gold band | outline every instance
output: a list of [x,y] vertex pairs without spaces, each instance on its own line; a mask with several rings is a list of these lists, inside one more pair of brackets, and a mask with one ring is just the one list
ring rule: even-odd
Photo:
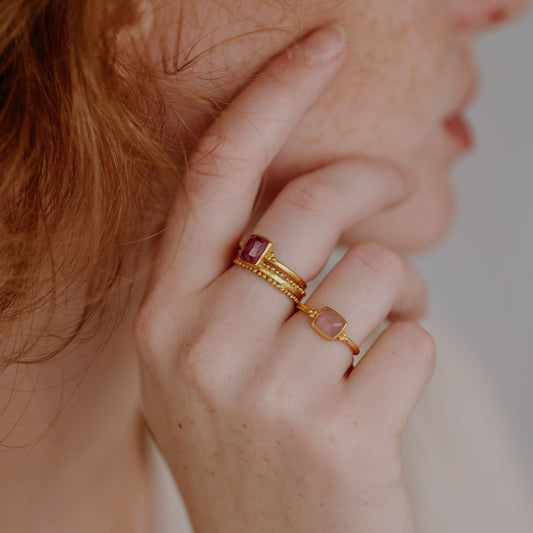
[[277,260],[277,259],[272,251],[270,251],[265,258],[265,263],[269,264],[276,268],[282,272],[290,279],[294,282],[298,284],[304,291],[307,285],[305,281],[291,269]]
[[325,306],[318,310],[312,309],[304,304],[297,303],[296,307],[307,314],[312,320],[311,324],[314,330],[321,336],[329,341],[338,340],[348,345],[352,351],[354,355],[358,355],[360,351],[359,347],[346,335],[345,330],[347,326],[346,320],[338,313],[329,307]]
[[239,258],[235,258],[233,262],[238,265],[249,270],[268,282],[292,300],[297,305],[305,295],[305,292],[301,288],[295,289],[294,285],[289,282],[275,271],[267,269],[269,267],[263,267],[263,269],[259,269],[243,261]]
[[276,259],[272,249],[273,243],[263,236],[254,234],[247,239],[240,242],[240,249],[233,261],[233,263],[249,270],[268,282],[288,297],[297,305],[305,295],[306,282],[291,269]]

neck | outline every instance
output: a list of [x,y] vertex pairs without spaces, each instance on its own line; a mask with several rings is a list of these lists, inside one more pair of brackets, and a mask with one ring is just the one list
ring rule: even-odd
[[6,479],[3,475],[0,487],[0,522],[4,531],[38,531],[42,533],[75,533],[89,531],[96,531],[104,533],[145,533],[151,530],[150,525],[151,520],[146,480],[147,472],[140,451],[141,445],[132,438],[95,462],[85,462],[83,457],[77,460],[61,461],[61,468],[45,477],[42,469],[32,472],[29,463],[34,463],[34,458],[28,456],[26,461],[19,463],[19,476]]
[[139,411],[137,367],[134,348],[128,332],[131,325],[127,319],[96,358],[87,345],[82,351],[62,355],[47,363],[28,366],[11,365],[0,376],[0,521],[2,531],[32,531],[62,533],[78,533],[83,531],[143,533],[150,531],[151,514],[147,478],[149,474],[145,460],[144,431]]

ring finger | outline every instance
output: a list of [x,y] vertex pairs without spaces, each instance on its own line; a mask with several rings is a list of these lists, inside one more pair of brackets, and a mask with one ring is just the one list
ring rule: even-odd
[[[345,333],[358,346],[389,316],[412,320],[420,318],[424,311],[427,295],[425,282],[419,271],[407,257],[398,254],[376,242],[370,241],[352,247],[323,280],[305,304],[310,308],[320,311],[324,306],[328,306],[341,315],[347,322]],[[343,375],[352,364],[353,358],[351,348],[341,341],[327,341],[312,329],[309,315],[299,310],[286,323],[281,332],[282,342],[292,343],[295,347],[295,363],[301,371],[310,372],[314,381],[341,383]]]

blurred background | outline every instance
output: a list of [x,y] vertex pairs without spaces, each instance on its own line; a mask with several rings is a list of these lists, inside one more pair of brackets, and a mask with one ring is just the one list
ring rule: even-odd
[[412,257],[423,273],[430,289],[430,312],[434,310],[445,316],[458,331],[484,366],[500,392],[512,426],[519,439],[529,478],[533,480],[533,207],[533,70],[531,55],[533,51],[533,10],[527,16],[481,38],[476,47],[482,85],[480,94],[467,114],[474,127],[478,146],[454,168],[453,179],[457,193],[457,216],[449,235],[432,251]]

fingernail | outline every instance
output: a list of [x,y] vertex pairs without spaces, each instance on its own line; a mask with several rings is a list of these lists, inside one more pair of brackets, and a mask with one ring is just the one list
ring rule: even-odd
[[299,43],[309,60],[310,64],[329,61],[339,56],[344,51],[346,40],[346,34],[343,27],[337,24],[333,24],[314,31]]

